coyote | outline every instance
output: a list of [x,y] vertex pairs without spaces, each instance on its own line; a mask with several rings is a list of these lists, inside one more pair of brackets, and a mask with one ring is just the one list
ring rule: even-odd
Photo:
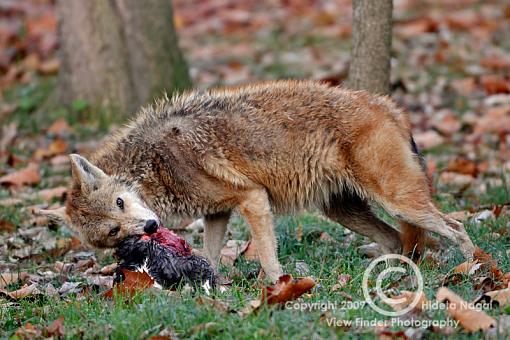
[[[81,233],[83,239],[95,247],[114,247],[127,236],[153,232],[167,219],[175,215],[205,218],[204,250],[212,265],[217,265],[227,225],[232,211],[237,210],[249,224],[262,267],[270,280],[276,281],[283,272],[277,257],[277,244],[274,232],[272,214],[290,214],[306,209],[317,209],[334,221],[377,242],[385,252],[422,253],[427,231],[434,232],[456,243],[465,257],[473,257],[474,246],[462,224],[442,214],[433,206],[427,178],[411,134],[407,114],[387,97],[373,95],[363,91],[353,91],[310,81],[276,81],[231,88],[189,92],[171,99],[165,98],[145,109],[132,121],[109,138],[88,160],[76,154],[70,155],[73,183],[67,195],[66,206],[56,211],[45,211],[48,215],[65,220]],[[375,203],[399,221],[400,231],[375,216],[371,208]]]

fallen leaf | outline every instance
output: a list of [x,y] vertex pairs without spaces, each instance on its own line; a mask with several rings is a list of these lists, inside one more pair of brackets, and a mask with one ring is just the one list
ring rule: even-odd
[[27,322],[23,327],[19,327],[16,331],[14,335],[20,339],[31,339],[40,338],[42,334],[41,330],[37,328],[30,323]]
[[49,325],[44,329],[44,336],[49,337],[54,337],[61,338],[65,336],[63,324],[64,320],[64,316],[61,316],[55,320]]
[[57,138],[50,143],[47,148],[41,148],[36,150],[34,154],[34,159],[38,160],[48,158],[58,155],[66,154],[69,147],[69,143],[61,138]]
[[478,168],[476,162],[468,159],[462,158],[457,158],[450,161],[447,166],[446,171],[448,171],[462,174],[469,175],[475,178],[478,174]]
[[61,186],[57,187],[48,189],[44,189],[37,192],[37,196],[45,201],[51,201],[55,198],[62,199],[67,191],[67,187]]
[[420,312],[426,309],[426,307],[428,304],[428,300],[423,292],[403,291],[400,294],[383,301],[390,306],[396,311],[401,311],[407,308],[417,299],[417,303],[414,309],[416,312]]
[[395,29],[395,34],[405,39],[410,39],[427,32],[433,32],[437,30],[437,23],[430,18],[422,18],[414,20],[403,23],[397,23]]
[[141,291],[151,287],[154,285],[154,279],[151,278],[148,273],[144,272],[137,272],[128,270],[124,268],[121,268],[122,275],[124,278],[124,280],[120,282],[115,282],[113,288],[104,293],[104,296],[108,298],[112,298],[114,294],[122,295],[131,297],[135,295],[138,291]]
[[26,272],[5,272],[0,274],[0,289],[5,287],[10,284],[20,281],[22,281],[29,277],[29,274]]
[[55,58],[48,60],[44,61],[39,65],[38,70],[41,74],[46,75],[53,75],[57,73],[58,73],[60,66],[60,61],[56,58]]
[[442,172],[439,178],[439,181],[443,184],[452,186],[460,188],[464,188],[467,187],[473,183],[475,179],[473,176],[469,175],[461,174],[453,172]]
[[435,131],[432,130],[424,132],[414,134],[414,139],[420,149],[430,149],[438,146],[443,144],[444,142],[444,138]]
[[61,136],[72,133],[74,131],[73,130],[66,120],[67,119],[61,118],[59,118],[53,122],[47,130],[47,133],[57,135],[57,136]]
[[217,311],[221,312],[222,313],[228,313],[233,312],[233,309],[225,302],[205,296],[198,296],[195,301],[200,305],[208,305],[212,307]]
[[259,300],[250,300],[246,306],[238,312],[238,313],[240,317],[244,317],[254,312],[259,309],[262,305],[262,301],[258,299]]
[[59,295],[61,296],[65,296],[78,293],[82,291],[82,287],[78,287],[82,284],[79,282],[64,282],[60,288],[58,290]]
[[440,287],[436,296],[437,301],[442,302],[447,302],[447,312],[462,325],[463,328],[470,332],[485,331],[496,325],[496,320],[491,317],[484,312],[477,310],[469,303],[464,300],[446,287]]
[[472,260],[474,261],[467,261],[457,266],[453,269],[453,273],[459,274],[472,275],[476,271],[483,265],[476,260]]
[[117,263],[113,263],[109,265],[107,265],[101,268],[100,273],[104,275],[112,275],[114,274],[117,267]]
[[295,264],[296,273],[301,276],[304,276],[309,274],[310,273],[310,269],[308,265],[305,261],[297,261]]
[[16,228],[14,224],[12,222],[4,220],[0,220],[0,232],[6,231],[7,232],[13,232]]
[[220,255],[220,262],[224,265],[229,266],[233,266],[238,257],[245,251],[248,244],[248,241],[236,240],[228,240],[226,245],[222,249]]
[[4,176],[0,177],[0,184],[17,187],[22,187],[20,186],[27,185],[36,184],[40,181],[39,166],[34,163],[30,163],[27,167],[11,173]]
[[480,65],[484,67],[499,71],[506,70],[504,69],[510,68],[510,59],[506,57],[500,56],[489,56],[485,57],[480,60]]
[[17,300],[22,299],[29,296],[35,295],[40,293],[38,289],[37,288],[37,284],[33,284],[29,285],[25,285],[21,288],[17,290],[9,292],[3,289],[0,289],[0,294],[2,294],[9,297],[14,300]]
[[315,282],[312,278],[308,277],[296,279],[293,279],[291,275],[282,275],[274,286],[268,286],[263,288],[261,297],[261,301],[267,301],[268,304],[279,304],[294,300],[299,297],[303,294],[310,291],[315,285]]
[[18,198],[8,198],[0,200],[0,206],[4,206],[5,207],[18,205],[24,202],[22,199]]
[[326,232],[321,232],[320,237],[319,235],[319,240],[326,242],[331,242],[333,243],[337,241],[330,235]]
[[507,288],[498,290],[490,291],[485,293],[478,299],[477,299],[475,303],[485,301],[491,302],[496,301],[499,305],[501,307],[505,307],[509,305],[510,305],[510,286]]
[[465,210],[463,211],[459,211],[451,212],[445,215],[447,216],[458,221],[463,222],[467,221],[472,215],[473,217],[473,213]]
[[451,81],[451,87],[458,93],[463,96],[470,96],[477,88],[477,83],[475,78],[474,77],[470,77],[468,78],[456,79]]
[[481,84],[485,90],[489,95],[501,93],[510,93],[510,83],[506,80],[500,76],[496,75],[483,75],[480,80]]
[[437,115],[432,123],[435,129],[436,129],[444,135],[452,135],[460,130],[462,125],[458,118],[456,117],[454,113],[449,110],[444,112],[444,109],[441,113]]
[[11,146],[15,139],[17,135],[17,124],[13,122],[13,123],[6,124],[2,126],[2,132],[0,140],[0,155],[6,152],[9,146]]

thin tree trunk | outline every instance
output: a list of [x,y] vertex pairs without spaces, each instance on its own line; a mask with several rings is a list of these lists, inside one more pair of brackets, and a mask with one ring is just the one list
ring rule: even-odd
[[95,108],[101,108],[126,115],[132,113],[141,105],[164,92],[171,93],[175,90],[186,88],[191,85],[186,64],[177,44],[177,37],[173,23],[171,2],[167,0],[58,0],[57,7],[59,18],[59,32],[62,67],[59,76],[59,96],[62,103],[68,105],[79,99],[84,100]]
[[352,54],[348,80],[348,87],[355,89],[361,89],[380,94],[388,94],[390,91],[390,65],[392,33],[392,0],[353,0],[353,17]]

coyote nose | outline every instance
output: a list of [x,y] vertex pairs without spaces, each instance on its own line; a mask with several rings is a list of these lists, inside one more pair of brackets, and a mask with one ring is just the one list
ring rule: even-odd
[[144,228],[144,232],[148,234],[152,234],[156,232],[158,227],[158,223],[154,220],[147,220]]

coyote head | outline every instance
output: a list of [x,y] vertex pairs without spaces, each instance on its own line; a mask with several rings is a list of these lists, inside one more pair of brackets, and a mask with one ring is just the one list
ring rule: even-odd
[[54,210],[42,210],[41,213],[53,219],[64,220],[73,229],[79,232],[84,241],[98,248],[107,248],[116,247],[120,241],[130,236],[154,233],[160,223],[155,213],[149,209],[140,196],[135,186],[113,176],[109,176],[84,158],[76,154],[70,155],[73,185],[68,192],[66,207]]

